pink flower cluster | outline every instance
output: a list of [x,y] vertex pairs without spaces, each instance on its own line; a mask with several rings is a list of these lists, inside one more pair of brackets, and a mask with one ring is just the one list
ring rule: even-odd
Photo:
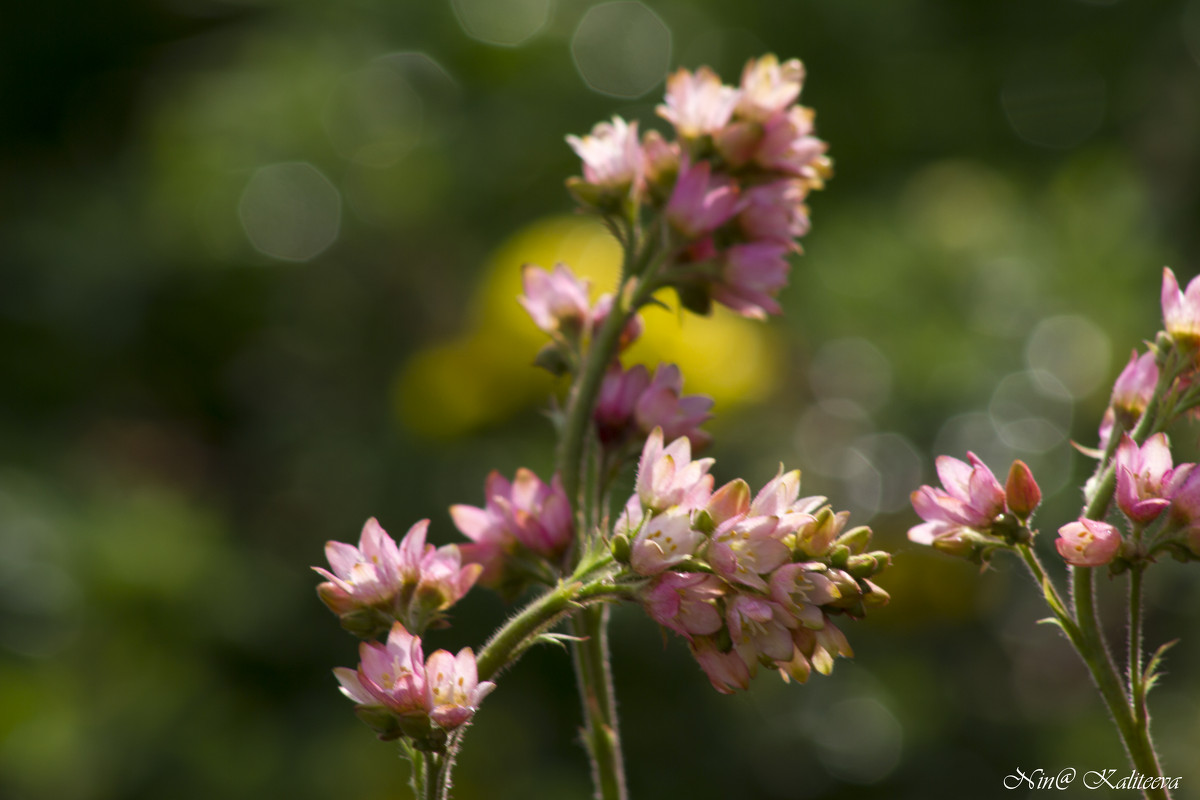
[[692,460],[689,439],[681,437],[665,446],[661,430],[656,429],[648,439],[638,467],[636,489],[614,527],[614,549],[637,574],[650,578],[642,594],[644,607],[654,620],[686,638],[697,661],[717,690],[726,693],[746,687],[760,664],[780,669],[783,674],[804,682],[813,669],[827,675],[836,655],[852,655],[847,641],[830,619],[831,614],[861,615],[868,606],[885,604],[889,596],[868,579],[890,563],[886,552],[864,553],[871,532],[864,527],[842,534],[848,512],[833,513],[820,497],[799,498],[799,471],[781,472],[752,497],[747,482],[737,479],[713,492],[712,459]]
[[476,659],[471,649],[465,648],[456,656],[444,650],[437,650],[425,660],[420,639],[410,633],[399,621],[392,626],[385,644],[373,641],[361,643],[358,669],[336,668],[334,672],[344,694],[355,702],[360,717],[385,740],[408,735],[421,746],[443,746],[446,732],[454,730],[470,720],[484,697],[495,688],[491,681],[478,682]]
[[685,435],[695,449],[701,449],[711,441],[711,436],[698,427],[711,418],[712,399],[703,395],[682,395],[683,379],[679,368],[672,364],[659,364],[652,377],[644,365],[635,365],[627,369],[614,360],[603,378],[593,416],[600,442],[610,448],[618,447],[633,439],[639,439],[656,428],[662,428],[664,438],[675,439]]
[[[1200,557],[1200,471],[1193,462],[1174,466],[1168,439],[1163,432],[1149,437],[1140,447],[1125,433],[1117,446],[1113,464],[1116,480],[1115,502],[1132,526],[1144,527],[1160,519],[1165,521],[1165,540],[1175,540],[1183,550],[1176,551],[1184,556]],[[1060,527],[1056,548],[1069,564],[1088,567],[1110,564],[1121,554],[1125,540],[1116,526],[1100,521],[1081,519]]]
[[452,544],[437,548],[425,541],[429,520],[421,520],[412,526],[398,546],[375,519],[371,517],[364,526],[358,547],[335,541],[327,542],[325,553],[333,572],[316,566],[312,569],[328,579],[317,587],[320,598],[340,619],[347,630],[364,637],[375,636],[398,619],[414,630],[421,631],[464,595],[480,576],[481,567],[474,564],[462,565],[459,548]]
[[557,475],[547,485],[531,470],[520,468],[511,482],[494,470],[485,480],[485,506],[481,508],[462,504],[453,506],[450,510],[453,521],[463,535],[472,541],[460,547],[465,561],[482,567],[481,584],[497,589],[511,581],[519,582],[538,575],[548,566],[556,565],[574,539],[575,526],[570,504]]
[[583,176],[568,183],[581,205],[606,215],[619,212],[628,204],[649,203],[665,217],[673,232],[673,258],[663,279],[677,287],[686,306],[704,312],[713,300],[753,319],[781,312],[774,295],[787,284],[789,254],[800,250],[797,240],[808,232],[809,220],[805,201],[810,191],[821,188],[831,171],[825,144],[814,135],[812,111],[796,104],[805,75],[799,60],[782,62],[770,55],[747,63],[739,86],[726,86],[711,69],[679,70],[668,79],[665,101],[657,112],[674,126],[676,138],[669,142],[653,131],[639,138],[637,124],[618,119],[597,125],[588,136],[566,138],[583,162]]
[[[947,456],[938,457],[937,468],[945,489],[923,486],[912,494],[913,507],[925,521],[909,530],[909,539],[960,556],[983,559],[996,547],[1029,540],[1028,519],[1041,500],[1041,492],[1025,464],[1015,461],[1003,488],[983,462],[969,452],[969,464]],[[1157,433],[1139,447],[1126,433],[1122,435],[1113,460],[1116,505],[1132,526],[1143,528],[1159,519],[1165,520],[1161,540],[1167,542],[1176,554],[1184,558],[1200,557],[1200,471],[1191,463],[1174,466],[1166,434]],[[1066,563],[1084,568],[1112,564],[1123,552],[1126,540],[1116,526],[1101,520],[1082,518],[1060,526],[1055,546]]]
[[[1022,461],[1015,461],[1011,467],[1006,485],[1002,486],[988,467],[973,453],[968,452],[969,463],[946,455],[936,458],[936,466],[943,488],[924,485],[912,493],[911,501],[915,511],[925,521],[908,530],[908,538],[915,543],[929,545],[954,555],[980,556],[982,549],[1003,543],[992,534],[998,534],[997,526],[1003,515],[1008,514],[1025,521],[1041,502],[1041,491],[1028,468]],[[1019,531],[1019,525],[1013,525],[1013,532]]]

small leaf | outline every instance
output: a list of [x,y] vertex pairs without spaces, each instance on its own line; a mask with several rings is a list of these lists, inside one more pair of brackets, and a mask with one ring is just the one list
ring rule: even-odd
[[1165,643],[1158,648],[1151,657],[1146,667],[1142,677],[1147,692],[1156,685],[1158,677],[1161,674],[1159,669],[1163,662],[1165,654],[1168,650],[1180,641],[1179,638]]
[[566,642],[581,642],[586,641],[586,637],[580,637],[563,633],[543,633],[534,638],[533,644],[545,643],[557,646],[566,649]]

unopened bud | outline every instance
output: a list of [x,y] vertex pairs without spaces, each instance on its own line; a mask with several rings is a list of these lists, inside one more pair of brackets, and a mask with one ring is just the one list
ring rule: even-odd
[[343,629],[355,636],[364,640],[376,638],[390,629],[393,619],[376,608],[368,607],[362,607],[339,615],[339,621]]
[[1026,520],[1039,505],[1042,498],[1042,493],[1028,466],[1022,460],[1015,460],[1010,467],[1005,489],[1005,499],[1010,511],[1022,520]]
[[858,526],[843,534],[836,540],[836,544],[849,548],[852,553],[862,553],[870,541],[872,534],[871,528],[864,526]]
[[869,580],[863,580],[866,589],[862,598],[865,605],[869,608],[875,608],[887,605],[890,601],[890,594],[885,590]]
[[847,571],[856,578],[866,579],[880,570],[876,561],[871,555],[863,554],[849,556],[846,566]]
[[881,551],[873,551],[867,554],[874,558],[877,564],[877,571],[881,571],[886,568],[891,566],[892,560],[892,555],[886,551],[879,550]]
[[534,360],[534,365],[546,370],[558,378],[570,371],[570,365],[557,342],[546,345],[539,351]]
[[833,547],[829,555],[829,563],[833,566],[843,570],[846,566],[851,554],[850,550],[847,546],[839,544]]
[[623,533],[618,533],[613,536],[610,541],[610,550],[613,556],[619,563],[628,564],[631,557],[631,545],[629,537]]
[[692,519],[692,528],[706,535],[711,535],[716,528],[716,523],[711,514],[705,509],[701,509],[696,513]]
[[1174,348],[1174,340],[1166,331],[1159,331],[1156,336],[1153,346],[1153,351],[1155,352],[1156,364],[1160,369],[1164,367],[1168,356]]
[[354,711],[358,718],[375,731],[380,739],[385,741],[396,739],[404,734],[399,718],[391,712],[381,707],[367,706],[357,706]]

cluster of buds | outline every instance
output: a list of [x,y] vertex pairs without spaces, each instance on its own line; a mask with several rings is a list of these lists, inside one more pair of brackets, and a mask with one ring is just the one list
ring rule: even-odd
[[318,586],[318,596],[338,617],[346,630],[362,638],[375,637],[388,630],[395,621],[403,622],[407,628],[420,632],[432,623],[441,621],[443,613],[469,590],[480,576],[482,567],[473,563],[463,566],[459,548],[453,544],[437,548],[425,542],[428,520],[422,520],[413,525],[398,545],[372,517],[364,525],[358,546],[332,541],[326,544],[325,552],[332,571],[317,567],[312,568],[328,580]]
[[570,504],[557,475],[547,484],[529,469],[519,468],[511,482],[494,470],[485,480],[485,504],[483,508],[460,504],[451,507],[450,512],[455,525],[471,542],[460,546],[464,560],[483,569],[479,583],[507,595],[516,594],[531,578],[551,582],[574,538],[575,526]]
[[618,118],[597,125],[588,136],[566,138],[583,162],[583,177],[571,179],[567,184],[582,207],[609,217],[627,218],[630,210],[648,206],[669,224],[671,256],[658,280],[675,288],[687,309],[706,314],[714,300],[747,317],[760,318],[781,312],[774,295],[787,283],[789,254],[799,251],[798,241],[809,229],[807,193],[822,187],[831,170],[825,143],[814,136],[813,111],[796,104],[805,74],[798,59],[782,62],[770,55],[747,63],[739,86],[727,86],[710,69],[680,70],[668,78],[665,101],[657,112],[674,127],[675,138],[669,141],[653,131],[639,137],[638,126]]
[[749,486],[739,478],[713,492],[712,459],[692,460],[689,440],[683,436],[665,446],[661,430],[656,429],[647,440],[638,468],[636,488],[614,528],[612,552],[636,574],[648,579],[641,593],[644,608],[654,620],[687,639],[693,654],[717,690],[726,693],[746,687],[760,664],[780,670],[784,675],[805,682],[813,669],[827,675],[837,655],[851,656],[850,646],[830,617],[841,614],[857,617],[889,600],[887,593],[869,579],[891,563],[886,552],[866,552],[871,530],[861,527],[842,533],[849,513],[834,513],[820,497],[799,498],[800,472],[781,472],[752,498]]
[[936,466],[943,488],[924,485],[911,494],[913,508],[924,522],[911,528],[907,536],[913,542],[930,546],[953,555],[967,558],[978,563],[985,563],[997,548],[1030,541],[1032,534],[1029,527],[1030,518],[1041,500],[1041,491],[1026,464],[1018,460],[1011,465],[1006,484],[1002,486],[988,467],[973,453],[968,452],[969,463],[946,455],[937,457]]
[[465,648],[456,656],[445,650],[437,650],[425,661],[420,638],[411,634],[399,621],[391,629],[385,643],[371,641],[360,644],[360,662],[357,669],[336,668],[334,672],[343,693],[355,703],[358,716],[385,740],[406,737],[417,750],[439,752],[445,749],[448,735],[471,719],[483,698],[495,688],[493,682],[478,682],[476,659],[471,649]]

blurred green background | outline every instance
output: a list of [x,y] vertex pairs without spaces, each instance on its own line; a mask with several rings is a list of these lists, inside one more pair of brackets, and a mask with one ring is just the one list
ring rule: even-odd
[[[766,674],[744,695],[717,696],[678,640],[668,640],[634,607],[615,614],[614,662],[634,797],[839,798],[999,797],[1014,768],[1125,768],[1119,745],[1077,659],[1049,627],[1029,580],[1008,560],[986,573],[906,544],[908,491],[932,477],[932,455],[976,450],[1000,472],[1014,456],[1029,461],[1047,493],[1043,538],[1078,511],[1076,486],[1089,465],[1068,440],[1092,444],[1110,384],[1133,347],[1156,331],[1161,266],[1190,279],[1200,262],[1200,3],[1121,0],[793,0],[594,2],[587,0],[144,0],[115,4],[46,0],[6,11],[0,42],[0,796],[14,800],[141,798],[404,798],[406,768],[354,718],[328,670],[356,662],[355,646],[313,594],[324,540],[353,541],[370,514],[397,536],[425,516],[438,543],[456,540],[446,507],[479,502],[489,469],[549,471],[552,434],[540,411],[552,386],[528,366],[540,339],[514,303],[519,263],[564,258],[599,277],[613,249],[575,216],[561,183],[579,167],[563,138],[615,113],[650,121],[668,68],[709,64],[734,81],[745,58],[769,51],[807,63],[806,104],[815,107],[838,174],[812,202],[814,227],[783,299],[787,314],[764,325],[655,316],[641,357],[681,361],[689,389],[717,396],[715,474],[761,485],[783,460],[899,554],[882,581],[894,603],[869,620],[844,626],[858,656],[800,688]],[[582,798],[590,794],[567,655],[546,648],[529,654],[486,701],[456,771],[458,798]],[[1169,563],[1151,571],[1149,642],[1184,636],[1151,703],[1168,774],[1184,776],[1182,796],[1200,796],[1199,569]],[[477,646],[508,610],[481,590],[467,597],[429,647]],[[1124,583],[1099,581],[1117,605]],[[1194,453],[1194,431],[1175,434]]]

